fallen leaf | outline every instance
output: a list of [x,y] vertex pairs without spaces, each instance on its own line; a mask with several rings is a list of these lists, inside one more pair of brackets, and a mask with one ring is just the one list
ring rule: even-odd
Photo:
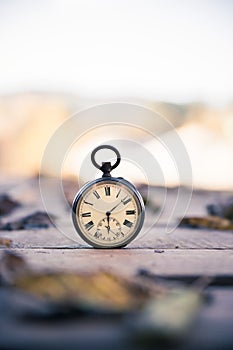
[[4,246],[9,248],[11,246],[12,242],[12,240],[7,238],[0,238],[0,246]]
[[148,302],[148,303],[142,311],[138,318],[133,322],[132,326],[135,330],[136,338],[149,339],[158,338],[167,340],[175,339],[184,336],[192,324],[198,312],[203,301],[200,292],[194,289],[183,288],[181,289],[173,289],[168,293],[159,297],[155,298]]
[[182,219],[179,225],[181,227],[200,228],[208,228],[218,230],[233,230],[233,224],[230,220],[223,218],[222,218],[215,216],[209,216],[205,217],[186,217]]
[[92,274],[64,273],[34,274],[25,275],[15,280],[14,286],[35,296],[51,302],[79,308],[79,309],[97,311],[99,310],[106,311],[124,312],[137,309],[142,306],[149,297],[151,293],[141,285],[131,282],[120,276],[105,272],[90,273]]
[[23,257],[13,251],[5,251],[2,256],[0,260],[0,280],[2,284],[12,284],[15,280],[17,278],[22,275],[27,274],[30,270],[28,265]]

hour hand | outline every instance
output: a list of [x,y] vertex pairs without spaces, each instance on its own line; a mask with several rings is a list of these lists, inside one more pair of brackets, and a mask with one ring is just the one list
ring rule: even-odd
[[107,211],[106,213],[108,226],[109,226],[110,216],[111,212]]
[[104,226],[107,228],[109,234],[110,227],[109,222],[110,224],[110,215],[111,213],[110,212],[106,212],[107,220],[107,222],[108,226]]

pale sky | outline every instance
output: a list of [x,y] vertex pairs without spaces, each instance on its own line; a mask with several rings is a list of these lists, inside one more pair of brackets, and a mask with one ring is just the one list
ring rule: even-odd
[[184,102],[199,100],[212,104],[220,105],[233,101],[233,2],[225,0],[160,0],[82,0],[44,0],[40,1],[11,0],[0,3],[0,94],[33,90],[72,92],[89,98],[108,97],[130,97],[165,100],[176,102]]

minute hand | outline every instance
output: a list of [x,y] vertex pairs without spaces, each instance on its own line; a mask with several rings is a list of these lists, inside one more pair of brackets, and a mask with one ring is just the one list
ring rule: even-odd
[[120,204],[124,202],[124,201],[127,197],[127,196],[124,198],[116,205],[109,211],[110,213],[117,208]]

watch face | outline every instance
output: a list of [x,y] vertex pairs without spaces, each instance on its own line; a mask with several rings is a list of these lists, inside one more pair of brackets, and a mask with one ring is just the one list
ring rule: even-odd
[[134,239],[139,232],[142,226],[144,218],[144,206],[140,195],[132,185],[123,179],[114,179],[103,179],[97,180],[85,186],[77,195],[74,201],[73,208],[73,220],[76,230],[85,241],[95,247],[104,248],[108,248],[124,246]]

